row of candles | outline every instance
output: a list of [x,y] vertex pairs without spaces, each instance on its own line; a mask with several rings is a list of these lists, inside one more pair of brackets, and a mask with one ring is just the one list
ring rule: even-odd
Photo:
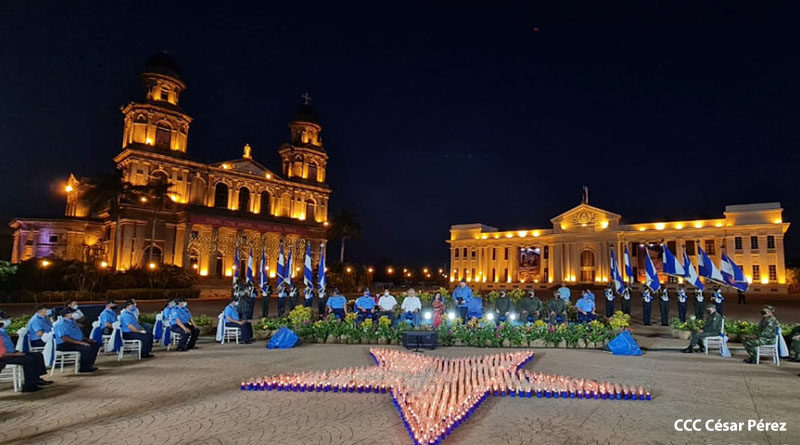
[[390,393],[412,439],[417,444],[433,444],[441,441],[472,414],[489,395],[504,396],[617,400],[651,400],[650,392],[641,387],[637,388],[604,382],[531,372],[520,368],[534,357],[531,351],[504,353],[451,359],[418,355],[392,349],[372,348],[370,353],[378,366],[289,374],[248,380],[240,385],[242,390],[261,391],[309,391],[342,393],[359,392]]

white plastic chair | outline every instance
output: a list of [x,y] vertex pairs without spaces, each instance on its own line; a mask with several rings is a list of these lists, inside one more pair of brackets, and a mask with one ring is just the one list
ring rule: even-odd
[[[122,340],[122,344],[119,349],[117,358],[119,362],[122,359],[125,352],[136,352],[138,355],[138,360],[142,360],[141,359],[142,344],[140,340],[127,340],[123,338]],[[113,330],[111,335],[115,336],[117,331],[121,330],[119,321],[113,323]]]
[[74,374],[78,373],[80,361],[80,352],[76,351],[58,351],[57,349],[56,340],[52,332],[43,334],[42,338],[47,345],[43,353],[46,363],[52,356],[52,361],[50,364],[51,370],[50,375],[53,375],[55,370],[56,366],[60,366],[60,372],[63,373],[65,364],[70,364],[74,365]]
[[15,348],[18,351],[25,351],[24,343],[27,339],[27,346],[29,352],[42,352],[44,349],[44,347],[33,347],[30,342],[30,338],[27,334],[27,327],[23,327],[17,330],[18,339]]
[[177,347],[179,344],[181,337],[180,333],[173,332],[170,328],[169,332],[170,336],[170,342],[167,346],[167,351],[171,350],[170,349],[173,345]]
[[23,378],[23,370],[21,365],[7,364],[0,373],[0,382],[5,382],[9,381],[13,383],[13,391],[17,393],[22,386]]
[[234,339],[237,344],[239,343],[240,328],[236,327],[230,327],[226,325],[226,322],[224,317],[224,313],[221,313],[218,318],[220,324],[218,325],[223,327],[221,342],[223,345],[227,339],[228,343],[229,342]]
[[777,330],[774,344],[766,345],[761,345],[757,346],[756,357],[756,364],[760,364],[760,356],[770,356],[773,358],[773,362],[776,366],[780,366],[780,359],[779,348],[778,346],[781,340],[781,329],[779,325]]
[[703,343],[705,353],[707,356],[710,347],[722,349],[723,342],[723,338],[725,333],[725,319],[723,318],[722,322],[721,331],[719,336],[709,337],[704,338]]

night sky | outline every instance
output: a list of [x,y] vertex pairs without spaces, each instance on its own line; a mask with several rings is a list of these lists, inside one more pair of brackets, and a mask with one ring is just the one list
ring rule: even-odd
[[[589,184],[592,204],[623,215],[626,222],[721,217],[725,204],[781,201],[786,221],[800,223],[798,180],[800,128],[800,64],[797,2],[586,2],[483,2],[483,6],[430,2],[393,8],[380,2],[363,3],[259,2],[206,9],[189,2],[15,2],[0,3],[0,188],[0,216],[4,222],[15,216],[57,216],[63,214],[63,198],[58,192],[70,172],[80,176],[111,170],[122,140],[120,106],[144,97],[137,77],[151,53],[167,49],[180,64],[188,87],[180,104],[194,119],[189,135],[188,156],[207,162],[239,158],[243,144],[251,143],[255,159],[280,172],[277,146],[288,139],[287,121],[307,90],[323,125],[323,141],[330,156],[328,178],[333,191],[330,207],[354,212],[364,229],[361,240],[349,242],[347,258],[370,263],[383,259],[433,265],[447,262],[450,224],[482,222],[504,229],[550,227],[549,219],[579,203],[581,185]],[[787,236],[787,257],[796,256],[800,237]]]

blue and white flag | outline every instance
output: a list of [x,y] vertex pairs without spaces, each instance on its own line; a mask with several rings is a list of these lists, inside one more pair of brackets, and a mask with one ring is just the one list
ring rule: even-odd
[[666,244],[662,244],[663,252],[663,272],[668,275],[683,277],[685,276],[685,271],[683,265],[674,255],[669,249]]
[[619,265],[617,261],[613,247],[610,250],[610,263],[611,281],[615,291],[621,294],[624,289],[624,282],[622,277],[619,272]]
[[684,278],[687,283],[702,291],[704,289],[704,285],[701,282],[698,274],[688,256],[688,255],[684,249],[683,256],[683,265],[685,272]]
[[699,275],[707,279],[723,284],[725,284],[725,282],[720,271],[704,251],[702,248],[698,247],[698,269]]
[[314,285],[313,278],[312,264],[311,255],[310,243],[307,243],[307,247],[304,260],[304,283],[305,287],[313,289]]
[[293,289],[292,276],[294,272],[293,259],[293,249],[294,248],[290,247],[289,252],[287,264],[285,271],[285,284],[289,290]]
[[321,244],[320,255],[320,260],[318,272],[318,291],[321,296],[325,291],[327,283],[326,275],[325,254],[325,249],[324,244]]
[[658,273],[648,252],[647,248],[645,248],[645,272],[646,278],[645,283],[651,290],[655,292],[659,290],[661,286],[658,277]]
[[626,243],[624,250],[624,256],[623,260],[624,260],[625,275],[628,281],[628,282],[632,282],[634,278],[628,248]]
[[254,279],[254,275],[253,266],[254,268],[253,252],[252,245],[251,245],[249,250],[249,254],[247,263],[246,276],[247,282],[252,284],[255,282]]
[[266,292],[268,285],[267,261],[266,257],[265,248],[263,245],[262,248],[259,271],[260,269],[259,278],[259,287],[261,288],[262,292]]
[[721,258],[720,271],[725,281],[728,285],[744,292],[748,289],[748,284],[744,276],[742,269],[729,257],[723,252]]
[[239,247],[238,240],[235,247],[234,259],[234,263],[232,269],[232,284],[236,284],[237,279],[238,275],[238,270],[240,266],[240,260]]
[[277,277],[277,287],[281,288],[284,284],[286,273],[285,274],[286,267],[285,269],[284,247],[283,242],[281,242],[280,245],[278,258],[277,263],[276,275]]

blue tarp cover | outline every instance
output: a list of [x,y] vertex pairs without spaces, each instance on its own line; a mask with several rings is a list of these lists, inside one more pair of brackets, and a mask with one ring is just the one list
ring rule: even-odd
[[284,326],[279,329],[271,338],[267,346],[268,349],[286,349],[291,348],[295,346],[298,340],[298,336],[291,330]]
[[616,355],[643,355],[641,350],[629,331],[624,331],[609,342],[607,346],[612,353]]

